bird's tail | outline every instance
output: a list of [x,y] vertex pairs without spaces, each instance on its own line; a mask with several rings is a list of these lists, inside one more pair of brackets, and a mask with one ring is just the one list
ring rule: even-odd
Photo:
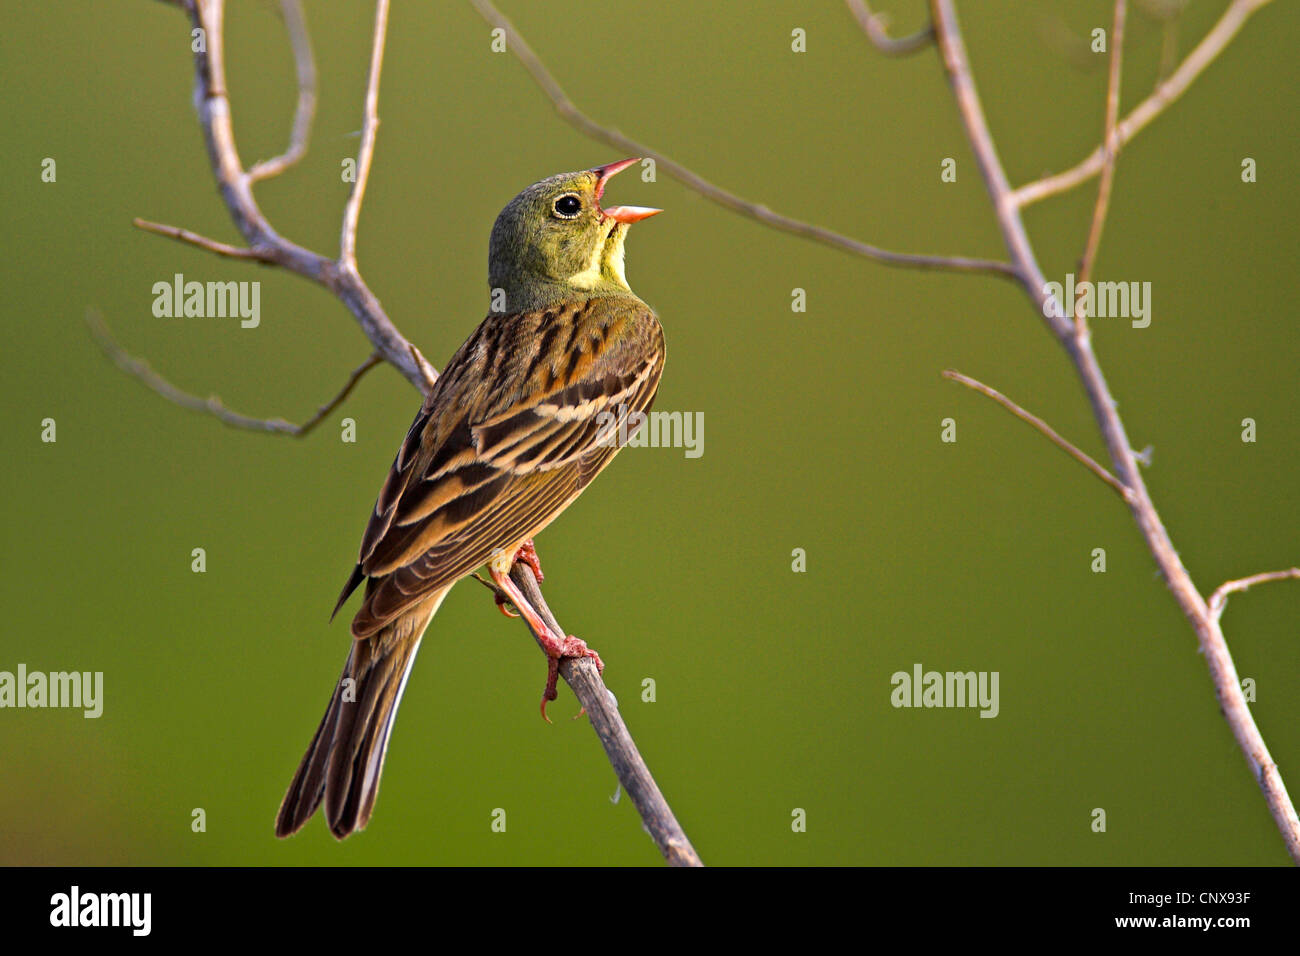
[[387,747],[399,701],[424,631],[445,595],[445,590],[416,605],[369,638],[355,640],[327,710],[281,804],[276,821],[276,835],[283,839],[304,826],[324,799],[326,818],[332,833],[340,840],[366,826],[374,806]]

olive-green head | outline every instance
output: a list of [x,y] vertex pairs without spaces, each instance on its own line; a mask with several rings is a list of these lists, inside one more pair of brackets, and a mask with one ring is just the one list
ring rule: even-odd
[[639,160],[629,159],[593,169],[553,176],[529,186],[513,199],[499,215],[492,230],[489,255],[489,286],[504,291],[504,303],[494,302],[494,307],[516,312],[541,308],[574,296],[630,293],[624,270],[624,242],[629,225],[660,212],[655,208],[624,206],[602,209],[599,203],[608,179]]

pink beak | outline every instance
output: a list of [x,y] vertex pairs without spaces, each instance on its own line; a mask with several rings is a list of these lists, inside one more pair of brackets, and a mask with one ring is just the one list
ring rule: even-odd
[[[634,206],[618,206],[608,209],[600,209],[604,216],[624,224],[635,223],[659,213],[662,209]],[[599,200],[609,179],[618,173],[640,161],[639,158],[631,158],[591,169],[598,177],[594,196]]]

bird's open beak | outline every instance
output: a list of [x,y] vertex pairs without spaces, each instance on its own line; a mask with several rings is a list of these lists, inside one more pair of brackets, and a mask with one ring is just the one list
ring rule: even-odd
[[[617,206],[609,209],[600,209],[603,215],[620,223],[631,224],[650,217],[662,211],[656,208],[633,206]],[[639,158],[631,158],[594,168],[592,172],[596,173],[598,177],[594,196],[599,200],[609,179],[618,173],[640,161]]]

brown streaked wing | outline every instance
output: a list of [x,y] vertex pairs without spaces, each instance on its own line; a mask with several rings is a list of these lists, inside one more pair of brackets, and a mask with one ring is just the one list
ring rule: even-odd
[[331,616],[331,621],[354,590],[366,577],[362,564],[375,545],[389,529],[401,496],[415,471],[424,432],[430,418],[430,406],[425,402],[410,428],[382,486],[364,532],[360,552],[360,559],[344,586]]
[[[662,333],[653,314],[634,298],[631,303],[592,299],[569,321],[598,330],[564,336],[532,325],[526,341],[499,341],[498,347],[532,350],[525,361],[518,351],[500,368],[506,379],[493,382],[486,399],[515,395],[528,396],[486,413],[466,409],[454,428],[436,409],[451,408],[445,396],[430,395],[436,423],[448,439],[420,454],[423,478],[404,477],[397,501],[386,501],[384,528],[374,540],[368,530],[359,571],[372,579],[364,603],[352,625],[356,637],[368,636],[434,589],[449,585],[489,560],[498,551],[540,531],[566,507],[618,451],[618,445],[601,443],[609,434],[605,411],[618,417],[651,407],[663,364]],[[574,347],[587,354],[548,356],[538,351],[545,341]],[[372,529],[381,517],[377,508]]]

